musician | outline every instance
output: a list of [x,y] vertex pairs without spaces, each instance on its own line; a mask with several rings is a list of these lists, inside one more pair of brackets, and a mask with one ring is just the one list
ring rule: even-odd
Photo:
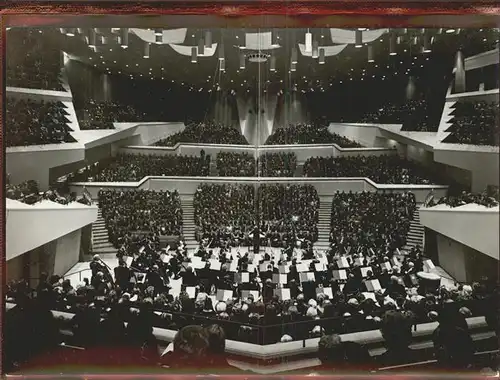
[[184,271],[179,274],[180,276],[183,280],[183,284],[187,286],[196,286],[198,281],[197,278],[196,274],[194,272],[192,267],[191,266],[187,266]]
[[91,282],[91,284],[97,273],[101,272],[103,276],[104,279],[108,281],[111,280],[111,274],[110,274],[107,266],[103,263],[98,254],[97,254],[93,256],[93,260],[91,261],[89,265],[92,272]]
[[132,274],[130,270],[127,266],[124,260],[119,260],[119,266],[115,268],[114,269],[115,280],[116,284],[118,284],[122,290],[122,291],[126,291],[129,287],[130,285],[130,281]]
[[153,287],[154,289],[155,295],[156,295],[163,292],[165,286],[164,285],[164,281],[159,272],[159,268],[157,265],[153,265],[153,266],[146,276],[146,281],[148,285]]

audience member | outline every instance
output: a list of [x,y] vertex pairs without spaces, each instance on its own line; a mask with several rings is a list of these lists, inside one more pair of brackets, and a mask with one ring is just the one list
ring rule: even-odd
[[80,130],[109,129],[115,129],[113,122],[133,122],[162,121],[160,120],[155,120],[151,116],[139,111],[132,106],[121,104],[115,101],[101,101],[89,100],[89,101],[75,109],[79,122]]

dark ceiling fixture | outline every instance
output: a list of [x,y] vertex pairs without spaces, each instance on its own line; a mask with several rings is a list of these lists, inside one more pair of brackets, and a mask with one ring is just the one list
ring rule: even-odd
[[163,42],[163,35],[155,35],[155,43],[158,44],[162,44]]
[[319,52],[319,44],[317,40],[318,39],[314,39],[313,41],[312,52],[312,58],[318,58]]
[[90,29],[89,32],[89,41],[88,46],[92,48],[96,48],[97,39],[96,38],[96,33],[94,29]]
[[205,42],[203,38],[200,38],[198,41],[198,55],[203,56],[205,54],[204,50],[205,46]]
[[389,37],[389,54],[390,56],[394,56],[397,55],[396,50],[396,36],[393,32],[389,32],[391,33]]
[[293,47],[291,53],[291,63],[293,64],[297,64],[298,60],[298,55],[297,48],[295,47]]
[[429,53],[432,51],[431,46],[430,36],[427,34],[426,33],[423,37],[423,43],[422,52],[425,53]]
[[120,44],[122,48],[128,48],[129,40],[129,32],[128,28],[121,28],[120,31]]
[[358,29],[358,30],[355,31],[355,47],[357,48],[361,48],[362,46],[362,31]]
[[372,45],[368,45],[368,62],[372,63],[374,62],[374,58],[373,47]]
[[163,36],[163,30],[159,28],[154,30],[155,36]]
[[321,65],[325,64],[325,50],[324,48],[320,48],[319,51],[319,64]]
[[271,54],[270,61],[270,70],[271,72],[275,72],[276,70],[276,58],[274,54],[272,56]]
[[205,47],[210,48],[211,48],[212,44],[212,35],[211,31],[206,31],[205,34]]
[[196,47],[192,47],[191,50],[191,63],[197,63],[197,49]]
[[223,74],[225,71],[225,60],[220,60],[220,70]]
[[76,36],[75,35],[75,33],[76,29],[74,28],[68,28],[66,32],[66,35],[72,37]]

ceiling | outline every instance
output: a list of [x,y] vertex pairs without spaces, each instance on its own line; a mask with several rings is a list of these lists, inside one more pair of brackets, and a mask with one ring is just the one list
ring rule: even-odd
[[[148,79],[174,83],[196,91],[210,91],[220,87],[225,90],[248,91],[261,87],[264,91],[279,91],[290,86],[304,92],[323,91],[337,84],[365,81],[382,81],[398,76],[422,76],[436,65],[453,57],[458,49],[463,49],[465,57],[492,49],[497,45],[499,36],[498,29],[460,29],[453,31],[445,29],[391,29],[399,38],[395,46],[396,55],[390,56],[389,34],[385,34],[376,40],[359,48],[349,44],[338,56],[326,57],[325,64],[319,64],[318,60],[299,54],[295,72],[290,71],[291,51],[299,43],[304,44],[306,29],[197,29],[187,28],[186,38],[180,45],[197,46],[200,38],[209,30],[214,44],[223,41],[225,72],[220,72],[220,62],[217,50],[212,57],[198,57],[197,63],[191,63],[191,57],[180,54],[167,44],[151,44],[149,58],[144,58],[144,41],[133,33],[129,33],[128,48],[122,48],[119,43],[120,29],[104,28],[97,29],[97,36],[104,36],[104,43],[95,49],[88,46],[89,27],[76,30],[74,36],[63,34],[59,28],[43,27],[36,30],[44,40],[56,45],[70,56],[102,72],[134,79]],[[240,69],[240,46],[244,44],[246,33],[270,32],[275,35],[281,47],[274,50],[276,58],[276,71],[271,73],[269,61],[259,64],[246,61],[245,69]],[[320,45],[327,46],[333,45],[328,28],[309,30]],[[22,35],[16,32],[17,28],[11,28],[7,35],[7,44],[19,45]],[[433,40],[431,52],[421,53],[423,32]],[[372,45],[374,62],[368,62],[368,45]],[[416,36],[419,40],[414,44]]]

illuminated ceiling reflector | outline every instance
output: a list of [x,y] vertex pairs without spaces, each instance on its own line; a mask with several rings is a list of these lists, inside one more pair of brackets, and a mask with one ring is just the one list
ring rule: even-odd
[[448,28],[446,31],[447,34],[451,34],[456,32],[456,29],[454,28]]
[[196,47],[192,47],[191,50],[191,63],[197,63],[197,49]]
[[220,70],[221,72],[225,72],[225,60],[220,60]]
[[308,53],[312,53],[312,33],[308,32],[305,35],[305,51]]
[[120,44],[122,48],[127,48],[129,43],[129,32],[128,28],[121,28],[120,31]]
[[290,68],[292,72],[295,72],[296,70],[296,65],[298,64],[294,63],[291,63],[291,67]]
[[312,53],[312,58],[318,58],[319,52],[319,45],[317,40],[313,40]]
[[144,45],[144,49],[143,58],[149,58],[150,56],[150,44],[146,42]]
[[355,33],[355,47],[357,48],[361,48],[362,46],[362,31],[360,30],[356,30]]
[[325,52],[324,48],[320,48],[319,51],[319,63],[320,65],[325,64]]
[[219,47],[219,53],[218,57],[220,61],[224,61],[224,46],[222,42],[221,43]]

